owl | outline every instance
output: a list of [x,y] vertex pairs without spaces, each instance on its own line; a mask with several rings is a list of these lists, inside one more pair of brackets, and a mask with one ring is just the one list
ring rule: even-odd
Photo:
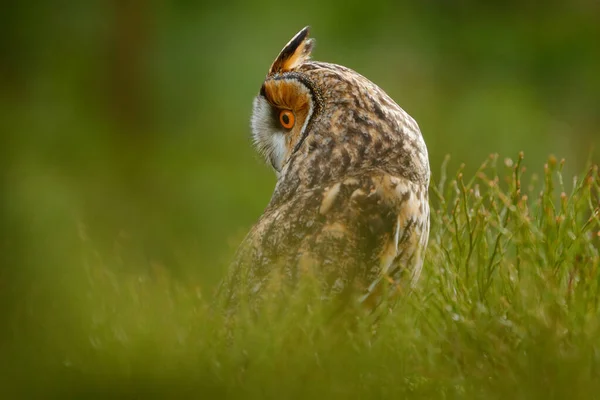
[[252,136],[255,147],[274,169],[277,181],[272,197],[263,214],[244,239],[220,291],[228,304],[236,304],[243,298],[255,301],[273,280],[292,288],[307,274],[317,278],[324,298],[352,299],[373,308],[382,298],[382,287],[397,288],[414,283],[420,275],[429,233],[428,187],[430,174],[427,149],[417,123],[379,87],[353,70],[339,65],[309,60],[314,43],[306,26],[291,39],[273,62],[254,102],[251,123]]

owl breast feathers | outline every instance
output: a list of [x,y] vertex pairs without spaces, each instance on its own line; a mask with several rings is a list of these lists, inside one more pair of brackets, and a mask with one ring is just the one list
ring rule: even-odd
[[228,303],[235,304],[243,297],[259,298],[275,274],[292,288],[307,271],[317,275],[325,297],[353,298],[366,303],[375,303],[381,282],[414,283],[420,274],[429,233],[428,187],[430,174],[427,151],[417,123],[380,88],[359,74],[342,66],[308,60],[314,42],[308,39],[308,27],[302,30],[286,45],[273,63],[255,101],[251,123],[255,146],[276,171],[277,183],[270,202],[263,214],[242,243],[220,291]]

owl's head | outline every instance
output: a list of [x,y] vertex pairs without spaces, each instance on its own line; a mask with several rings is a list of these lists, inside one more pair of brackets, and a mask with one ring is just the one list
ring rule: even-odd
[[281,51],[271,66],[259,93],[254,100],[251,124],[254,143],[257,149],[271,164],[279,176],[284,169],[308,160],[322,170],[327,169],[327,175],[346,173],[358,167],[367,168],[378,167],[408,178],[414,181],[424,182],[429,180],[427,151],[416,122],[381,89],[363,76],[348,68],[334,64],[310,61],[310,55],[315,41],[308,38],[309,27],[305,27],[292,38]]
[[280,172],[283,166],[295,148],[300,144],[302,136],[306,132],[309,123],[320,103],[318,90],[308,77],[295,71],[297,67],[309,59],[314,40],[308,39],[309,27],[305,27],[289,41],[273,63],[257,97],[255,98],[251,122],[254,142],[258,150],[271,164],[276,171]]

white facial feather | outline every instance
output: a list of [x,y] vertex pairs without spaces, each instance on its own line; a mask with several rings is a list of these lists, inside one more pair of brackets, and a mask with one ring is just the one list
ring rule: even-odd
[[254,99],[253,106],[253,112],[251,122],[252,135],[254,144],[260,154],[269,160],[275,170],[279,172],[283,165],[287,151],[285,141],[285,131],[276,128],[273,122],[271,105],[260,95]]

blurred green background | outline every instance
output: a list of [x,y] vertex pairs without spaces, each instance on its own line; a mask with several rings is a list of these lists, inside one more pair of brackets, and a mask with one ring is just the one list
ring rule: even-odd
[[450,153],[454,167],[463,162],[471,172],[492,152],[511,157],[524,150],[529,170],[540,170],[549,152],[567,159],[567,171],[580,173],[594,146],[600,145],[600,2],[589,0],[534,2],[425,1],[357,1],[284,3],[269,1],[29,1],[3,1],[0,22],[0,301],[7,329],[2,334],[14,339],[25,332],[45,329],[40,320],[61,315],[76,301],[69,293],[82,282],[81,267],[90,252],[112,268],[139,275],[158,268],[167,270],[175,279],[195,284],[208,296],[222,276],[236,246],[268,202],[276,177],[251,148],[249,125],[251,103],[271,63],[283,45],[303,26],[310,25],[317,44],[312,58],[349,66],[381,86],[419,122],[429,149],[434,180],[445,155]]

